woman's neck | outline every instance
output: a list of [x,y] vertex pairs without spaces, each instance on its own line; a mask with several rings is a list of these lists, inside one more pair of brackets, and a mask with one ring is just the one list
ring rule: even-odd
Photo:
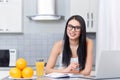
[[77,57],[77,51],[79,44],[79,40],[69,40],[70,44],[71,51],[72,55],[71,57]]
[[79,40],[69,40],[70,46],[78,46],[79,44]]

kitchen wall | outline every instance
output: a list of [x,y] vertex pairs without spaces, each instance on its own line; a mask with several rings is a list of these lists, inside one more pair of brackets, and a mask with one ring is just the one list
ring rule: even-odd
[[[34,62],[36,58],[43,57],[47,59],[50,53],[52,47],[55,41],[63,39],[63,34],[66,21],[67,20],[63,18],[59,20],[53,21],[33,21],[28,19],[27,16],[35,15],[36,13],[36,0],[23,0],[23,33],[19,33],[5,34],[6,33],[2,34],[1,32],[0,37],[0,49],[8,49],[13,48],[17,50],[17,58],[19,57],[23,57],[27,60],[29,65],[35,65]],[[56,14],[61,15],[65,17],[66,10],[65,5],[66,4],[64,0],[56,0]],[[87,36],[94,40],[94,59],[95,59],[95,55],[96,49],[95,44],[96,46],[96,34],[94,33],[87,33]],[[95,64],[95,60],[94,61]]]

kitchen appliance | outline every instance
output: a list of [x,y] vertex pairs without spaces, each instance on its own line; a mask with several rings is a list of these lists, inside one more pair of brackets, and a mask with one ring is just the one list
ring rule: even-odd
[[37,14],[36,15],[28,16],[28,18],[30,18],[32,20],[57,20],[61,19],[61,16],[60,15],[56,15],[55,9],[56,7],[56,0],[37,0],[37,5],[36,3],[37,7],[36,5],[37,10],[36,8],[37,12],[36,10]]
[[4,67],[15,66],[16,60],[16,56],[17,58],[16,53],[16,49],[0,49],[0,67]]

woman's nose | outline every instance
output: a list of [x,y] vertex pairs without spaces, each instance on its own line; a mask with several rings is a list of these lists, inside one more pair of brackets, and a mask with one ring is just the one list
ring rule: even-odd
[[73,27],[71,31],[75,31],[75,27],[74,29]]

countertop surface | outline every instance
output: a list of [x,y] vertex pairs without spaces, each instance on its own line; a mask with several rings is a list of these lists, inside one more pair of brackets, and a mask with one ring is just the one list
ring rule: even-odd
[[[9,70],[3,70],[3,71],[0,71],[0,80],[9,80],[8,77],[9,77]],[[60,78],[59,80],[91,80],[91,79],[86,79],[86,78]],[[44,77],[42,79],[33,79],[33,80],[58,80],[58,79],[50,78],[51,79],[45,78]],[[107,80],[120,80],[120,78],[114,78],[114,79],[111,78],[111,79],[107,79]],[[95,71],[93,71],[91,72],[91,75],[95,74]],[[34,77],[36,75],[36,71],[34,71]],[[106,80],[105,78],[104,80]],[[11,80],[11,79],[10,80]],[[21,80],[21,79],[20,79]],[[23,79],[22,79],[23,80]],[[93,79],[92,79],[93,80]],[[102,80],[103,80],[103,79]]]
[[[8,78],[7,77],[9,77],[9,71],[7,70],[6,71],[0,71],[0,80],[6,80],[7,79],[8,80]],[[83,78],[81,79],[81,78],[71,78],[71,79],[70,78],[61,78],[61,79],[59,79],[59,80],[86,80],[86,79],[84,79]],[[43,78],[43,79],[33,79],[33,80],[58,80],[58,79],[50,78],[50,79],[47,78]],[[34,71],[34,75],[36,75],[36,71]],[[92,74],[94,73],[94,71],[92,71]],[[88,80],[88,79],[87,80]]]

